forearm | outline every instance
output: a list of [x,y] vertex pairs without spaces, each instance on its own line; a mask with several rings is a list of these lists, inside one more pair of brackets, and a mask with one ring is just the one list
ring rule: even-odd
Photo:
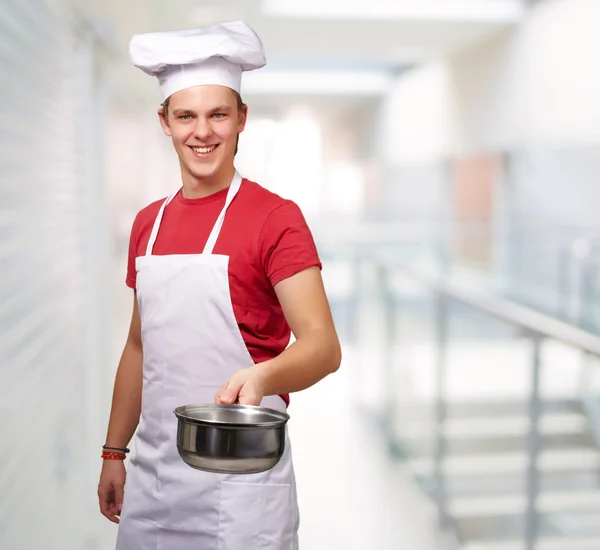
[[142,367],[143,357],[141,345],[127,341],[118,368],[115,381],[110,419],[106,441],[106,445],[113,447],[123,448],[128,445],[138,424],[141,411],[142,377]]
[[315,329],[299,338],[278,356],[271,360],[261,363],[255,367],[260,378],[262,387],[265,395],[274,395],[290,393],[301,391],[310,387],[338,369],[341,361],[341,350],[337,336],[333,330]]

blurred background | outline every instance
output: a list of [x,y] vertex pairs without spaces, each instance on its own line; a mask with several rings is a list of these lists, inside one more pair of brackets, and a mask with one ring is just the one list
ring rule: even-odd
[[156,81],[129,65],[128,42],[133,33],[187,28],[242,18],[256,30],[266,46],[268,66],[245,76],[242,95],[249,108],[249,123],[241,138],[236,168],[245,176],[300,205],[314,233],[324,264],[323,274],[345,354],[341,370],[321,384],[292,397],[290,425],[299,487],[302,547],[314,550],[600,550],[600,411],[599,388],[600,192],[600,0],[180,0],[174,3],[157,0],[0,0],[0,452],[0,548],[11,550],[111,550],[117,528],[99,514],[96,493],[115,371],[128,327],[133,296],[124,283],[129,232],[136,211],[180,186],[177,158],[156,117],[161,98]]

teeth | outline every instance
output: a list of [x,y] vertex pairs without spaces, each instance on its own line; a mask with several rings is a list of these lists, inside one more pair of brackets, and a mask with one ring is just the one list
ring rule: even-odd
[[208,153],[215,149],[216,146],[212,146],[210,147],[193,147],[193,150],[197,152],[197,153],[204,154]]

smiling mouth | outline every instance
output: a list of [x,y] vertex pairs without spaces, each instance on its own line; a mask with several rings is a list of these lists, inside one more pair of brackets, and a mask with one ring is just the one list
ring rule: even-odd
[[195,155],[203,156],[207,155],[213,152],[219,145],[220,144],[215,144],[217,145],[213,145],[204,147],[198,147],[190,146],[190,148],[197,154]]

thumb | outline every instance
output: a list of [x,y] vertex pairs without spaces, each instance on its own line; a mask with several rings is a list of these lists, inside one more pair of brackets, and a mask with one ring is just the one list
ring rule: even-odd
[[242,384],[238,381],[234,379],[230,379],[230,380],[220,391],[217,397],[217,401],[222,404],[231,404],[235,403],[238,397]]

